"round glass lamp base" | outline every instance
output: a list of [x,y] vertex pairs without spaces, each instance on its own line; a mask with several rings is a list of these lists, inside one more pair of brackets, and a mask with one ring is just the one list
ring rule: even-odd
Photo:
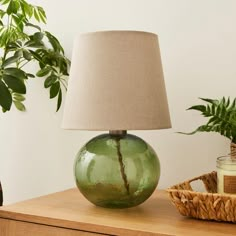
[[136,206],[142,203],[151,196],[158,183],[160,174],[160,165],[158,157],[152,147],[143,140],[136,136],[124,133],[126,134],[105,134],[95,137],[82,147],[78,154],[77,154],[74,166],[74,172],[77,186],[81,192],[89,201],[98,206],[113,208],[124,208]]

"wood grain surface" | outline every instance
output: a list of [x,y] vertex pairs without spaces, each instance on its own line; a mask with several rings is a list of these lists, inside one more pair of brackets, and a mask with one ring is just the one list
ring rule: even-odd
[[[101,234],[129,236],[154,235],[189,235],[193,236],[206,235],[222,236],[231,235],[236,235],[236,224],[196,220],[187,218],[180,215],[170,201],[165,191],[157,191],[144,203],[137,207],[125,209],[109,209],[97,207],[88,202],[80,193],[77,189],[71,189],[65,191],[29,200],[0,208],[0,218],[11,220],[26,222],[47,226],[47,230],[54,227],[64,228],[70,230],[77,230]],[[0,228],[2,227],[0,222]]]
[[59,227],[50,226],[38,224],[13,220],[3,219],[0,218],[0,235],[3,236],[101,236],[101,234],[94,233],[82,231],[75,230],[71,229],[67,229]]

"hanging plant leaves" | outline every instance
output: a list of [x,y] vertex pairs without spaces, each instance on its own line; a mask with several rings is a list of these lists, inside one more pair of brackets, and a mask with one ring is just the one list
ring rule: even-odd
[[42,29],[38,26],[34,24],[27,22],[26,25],[27,26],[33,27],[39,30],[40,32],[41,30]]
[[27,79],[26,73],[22,70],[18,68],[12,67],[8,67],[10,68],[5,68],[3,72],[3,74],[10,75],[19,79]]
[[13,56],[11,57],[10,57],[3,62],[2,67],[4,68],[9,65],[18,61],[19,58],[17,56]]
[[21,101],[21,102],[25,100],[25,98],[22,94],[14,93],[13,94],[13,100],[16,101]]
[[58,76],[51,74],[53,75],[51,75],[48,77],[46,79],[44,83],[44,87],[47,88],[48,88],[54,83],[55,83],[58,78],[56,77]]
[[23,50],[23,56],[26,60],[30,61],[32,57],[30,52],[28,50],[24,49]]
[[24,80],[22,80],[10,75],[4,74],[3,77],[4,82],[8,85],[7,86],[15,92],[22,94],[25,94],[26,92],[26,87],[23,81]]
[[[40,69],[38,71],[36,75],[39,77],[47,77],[44,82],[44,87],[49,88],[50,98],[57,98],[57,110],[60,108],[62,99],[61,83],[59,82],[59,78],[68,75],[70,62],[64,55],[64,51],[58,39],[54,35],[47,31],[42,30],[40,26],[34,23],[35,21],[46,23],[46,15],[44,10],[42,7],[33,5],[27,2],[27,0],[0,0],[1,9],[0,10],[0,55],[1,59],[0,72],[0,105],[4,112],[10,110],[13,101],[18,110],[23,111],[26,109],[22,102],[26,99],[22,94],[26,93],[25,79],[26,79],[35,77],[35,73],[28,73],[23,69],[25,65],[33,61],[37,63]],[[30,30],[25,30],[26,27],[30,27]],[[66,83],[62,85],[66,88]]]
[[33,35],[33,39],[38,42],[41,42],[44,36],[45,35],[41,32],[37,32]]
[[0,80],[0,104],[5,111],[9,111],[11,107],[12,102],[12,98],[10,93],[6,85]]
[[20,111],[25,111],[26,109],[23,103],[19,101],[14,101],[14,104],[16,108]]
[[54,83],[50,88],[50,99],[56,97],[60,89],[60,83],[58,82]]
[[57,108],[56,112],[60,109],[62,101],[62,92],[60,88],[58,95]]
[[31,74],[32,73],[27,73],[27,77],[34,78],[35,78],[35,75]]
[[52,70],[51,69],[50,67],[46,67],[40,70],[36,73],[36,76],[41,77],[46,76],[48,74],[50,74],[48,73]]
[[16,14],[20,6],[18,1],[14,0],[11,0],[9,5],[8,6],[7,11],[6,11],[8,15],[15,14]]

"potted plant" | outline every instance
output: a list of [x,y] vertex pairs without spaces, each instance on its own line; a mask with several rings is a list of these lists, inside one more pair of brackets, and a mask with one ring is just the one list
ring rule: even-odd
[[231,158],[236,158],[236,97],[231,103],[230,98],[227,98],[227,100],[224,96],[223,98],[218,100],[214,99],[204,98],[199,98],[203,101],[207,103],[204,105],[195,105],[187,109],[188,110],[195,110],[200,112],[203,116],[208,118],[208,120],[206,124],[200,126],[195,130],[193,132],[187,133],[180,132],[180,133],[190,135],[194,134],[198,132],[216,132],[224,136],[230,140],[231,142]]
[[[46,23],[46,15],[44,9],[39,6],[35,6],[29,3],[25,0],[0,0],[1,7],[0,10],[0,46],[2,54],[0,58],[0,105],[2,108],[3,112],[9,111],[13,103],[18,110],[24,111],[25,107],[23,103],[25,99],[26,89],[26,80],[36,76],[41,77],[47,76],[43,86],[49,89],[50,93],[50,98],[57,98],[57,111],[60,108],[62,99],[62,87],[66,88],[66,80],[65,78],[68,74],[69,60],[65,57],[63,48],[55,36],[49,32],[41,29],[41,27],[34,22],[42,23]],[[39,65],[39,69],[36,74],[27,72],[24,68],[29,63],[36,63]]]
[[[33,5],[24,0],[0,0],[0,77],[0,105],[3,112],[10,111],[13,103],[19,111],[25,111],[24,101],[26,92],[27,92],[26,83],[28,79],[36,77],[46,77],[44,84],[44,88],[49,89],[50,99],[57,98],[57,112],[60,108],[62,99],[62,88],[66,89],[66,80],[68,73],[70,61],[65,57],[63,48],[57,38],[51,33],[42,29],[37,23],[46,23],[46,15],[44,10],[42,7]],[[28,63],[38,63],[39,69],[35,72],[30,72],[25,69]],[[1,183],[0,186],[0,206],[2,202],[2,194]]]

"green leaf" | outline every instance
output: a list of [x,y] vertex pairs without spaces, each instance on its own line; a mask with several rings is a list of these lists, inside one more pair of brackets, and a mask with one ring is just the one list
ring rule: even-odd
[[11,107],[12,102],[12,98],[11,94],[5,84],[0,80],[0,105],[2,106],[3,110],[9,111]]
[[25,111],[26,109],[23,103],[19,101],[13,101],[16,108],[20,111]]
[[25,45],[26,46],[34,48],[44,48],[45,46],[43,42],[42,41],[38,41],[30,40],[26,42]]
[[58,82],[54,83],[50,88],[50,99],[56,97],[60,89],[60,83]]
[[223,99],[221,101],[221,105],[224,105],[226,101],[224,96]]
[[45,12],[43,8],[38,6],[37,9],[38,7],[38,13],[41,20],[45,25],[46,23],[46,16]]
[[206,107],[203,105],[197,105],[193,106],[187,109],[188,110],[195,110],[199,111],[204,112],[206,111]]
[[24,27],[23,20],[24,22],[24,18],[21,16],[23,15],[19,16],[13,15],[12,17],[14,21],[16,26],[19,30],[23,32]]
[[221,112],[221,107],[219,103],[219,107],[218,105],[216,111],[216,116],[219,116]]
[[26,79],[26,73],[22,70],[18,68],[12,67],[8,67],[10,68],[5,68],[3,72],[3,74],[10,75],[19,79]]
[[26,25],[27,26],[28,26],[38,29],[40,32],[41,30],[41,28],[37,25],[27,22]]
[[24,8],[24,4],[22,0],[20,3],[20,7],[23,15],[26,17],[27,17],[27,15]]
[[206,102],[213,104],[218,104],[219,102],[219,101],[215,99],[203,98],[198,98]]
[[12,0],[5,0],[1,1],[2,3],[2,5],[4,5],[10,2]]
[[[35,59],[41,63],[42,63],[42,59],[40,55],[32,50],[29,50],[29,51],[32,55],[34,58]],[[44,64],[44,66],[45,66],[45,65]]]
[[21,0],[22,4],[23,5],[21,5],[24,10],[25,14],[29,16],[29,18],[31,18],[33,14],[33,6],[32,5],[27,3],[28,2],[22,1]]
[[37,32],[33,35],[33,39],[38,42],[41,42],[42,38],[43,40],[44,34],[41,32]]
[[230,99],[229,96],[226,102],[226,106],[227,108],[230,104]]
[[16,101],[24,101],[25,99],[25,98],[22,94],[14,93],[13,94],[13,100]]
[[2,67],[4,68],[9,65],[18,61],[19,58],[17,56],[14,56],[10,57],[4,61],[3,62]]
[[211,116],[211,108],[208,104],[206,107],[206,112],[205,110],[204,116],[207,117]]
[[176,133],[188,135],[192,135],[198,132],[201,132],[206,131],[206,130],[208,126],[206,125],[204,125],[197,128],[197,129],[193,131],[188,133],[182,132],[178,132]]
[[40,19],[36,8],[33,9],[33,14],[35,18],[39,23],[40,21]]
[[235,98],[232,103],[229,109],[231,110],[235,108],[236,104],[236,98]]
[[27,77],[34,78],[35,78],[35,75],[31,74],[32,73],[27,73]]
[[0,9],[0,18],[3,19],[3,18],[6,13],[4,10]]
[[53,75],[48,76],[45,81],[44,83],[44,87],[47,88],[48,88],[53,84],[55,83],[58,78],[56,77],[58,76],[51,74]]
[[216,120],[217,122],[217,118],[213,116],[212,119],[211,117],[207,124],[208,125],[215,122]]
[[31,54],[28,50],[24,49],[23,50],[23,56],[26,60],[30,61],[32,58]]
[[17,50],[16,50],[14,54],[14,56],[18,58],[22,57],[23,53],[21,49]]
[[21,50],[22,43],[19,41],[15,41],[17,42],[10,42],[8,45],[9,48],[20,48]]
[[231,141],[236,140],[236,100],[235,98],[231,104],[230,99],[231,98],[227,98],[223,97],[223,98],[219,100],[204,98],[199,98],[202,100],[209,103],[206,105],[196,105],[190,108],[191,109],[201,111],[203,116],[208,117],[210,118],[206,124],[206,125],[199,126],[197,129],[190,133],[182,133],[185,134],[190,134],[188,135],[194,134],[198,132],[217,132],[226,137],[230,139]]
[[47,19],[46,14],[43,8],[39,6],[37,6],[38,10],[43,16],[46,20],[46,17]]
[[26,87],[23,81],[22,80],[10,75],[4,74],[3,77],[4,82],[8,85],[7,86],[15,92],[22,94],[25,94],[26,92]]
[[45,76],[51,71],[51,67],[46,67],[40,70],[36,73],[36,76],[41,77]]
[[45,34],[48,39],[54,50],[55,51],[62,52],[62,54],[64,54],[64,50],[61,45],[57,38],[53,35],[47,31],[45,31]]
[[59,90],[57,104],[57,108],[56,112],[60,109],[62,101],[62,93],[60,88]]
[[6,45],[9,35],[7,28],[4,27],[0,29],[0,47],[2,47],[6,46]]
[[11,0],[9,5],[8,6],[7,10],[6,11],[8,15],[15,14],[16,14],[18,10],[20,5],[19,4],[16,0]]

